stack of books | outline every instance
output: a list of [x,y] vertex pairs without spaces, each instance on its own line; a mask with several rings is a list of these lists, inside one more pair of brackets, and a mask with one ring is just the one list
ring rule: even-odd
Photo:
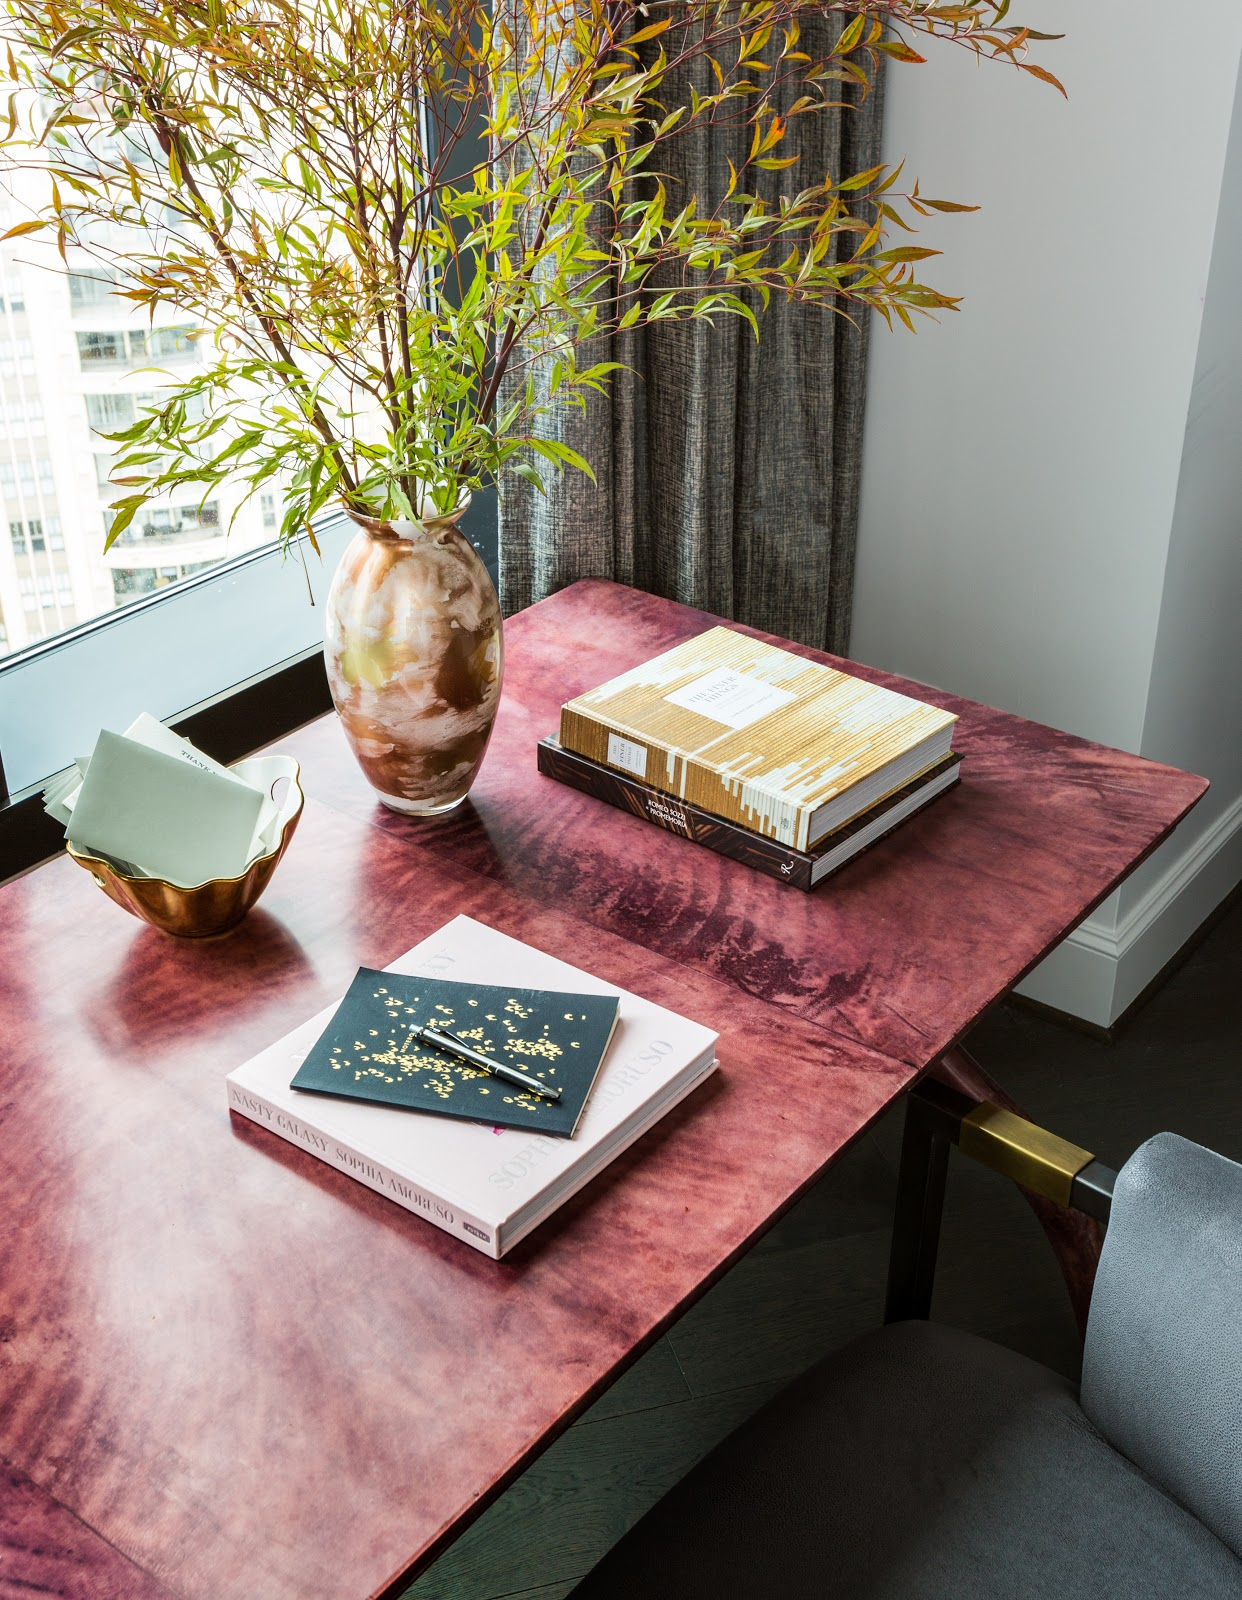
[[716,1066],[716,1032],[466,916],[459,916],[383,970],[360,969],[346,996],[227,1075],[228,1108],[492,1258],[500,1258],[711,1075]]
[[716,627],[563,705],[559,735],[540,741],[538,759],[540,771],[661,827],[756,868],[787,884],[809,890],[959,780],[960,757],[950,749],[956,715],[722,627]]

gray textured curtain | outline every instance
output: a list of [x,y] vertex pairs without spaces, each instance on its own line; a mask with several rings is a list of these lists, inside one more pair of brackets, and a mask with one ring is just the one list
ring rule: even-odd
[[[865,392],[867,327],[864,314],[854,311],[854,322],[825,309],[774,301],[761,317],[761,343],[741,319],[661,325],[620,335],[607,350],[593,343],[589,359],[623,361],[607,397],[590,397],[586,413],[569,407],[546,418],[545,431],[570,443],[592,463],[599,486],[575,471],[547,478],[547,497],[519,479],[507,480],[499,516],[501,598],[507,615],[586,575],[607,577],[828,650],[843,652],[848,642]],[[796,193],[816,171],[840,178],[879,163],[883,85],[877,83],[864,101],[797,119],[790,131],[804,160],[768,178]],[[702,129],[674,141],[662,167],[671,175],[669,209],[678,207],[677,186],[714,197],[728,186],[728,157],[740,166],[748,141],[735,129]],[[804,22],[803,35],[828,48],[842,26],[840,17]]]

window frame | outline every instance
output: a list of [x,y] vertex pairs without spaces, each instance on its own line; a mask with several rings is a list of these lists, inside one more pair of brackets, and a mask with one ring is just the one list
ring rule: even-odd
[[[333,709],[321,644],[316,642],[166,717],[167,724],[213,758],[229,764]],[[275,541],[206,568],[167,588],[137,598],[0,659],[0,687],[7,675],[110,630],[123,629],[146,612],[173,605],[193,592],[236,575],[244,580],[246,569],[273,559]],[[59,854],[64,842],[64,829],[43,811],[42,790],[55,772],[11,793],[5,775],[3,743],[0,739],[0,882],[6,881]],[[497,580],[496,529],[498,501],[494,489],[477,494],[461,527]],[[317,521],[316,533],[343,535],[349,528],[344,512],[335,512]]]

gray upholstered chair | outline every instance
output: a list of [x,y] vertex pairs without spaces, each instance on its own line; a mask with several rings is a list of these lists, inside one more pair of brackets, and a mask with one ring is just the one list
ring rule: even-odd
[[969,1103],[932,1089],[909,1120],[889,1305],[916,1314],[859,1339],[812,1370],[730,1437],[653,1509],[573,1592],[572,1600],[1005,1600],[1239,1600],[1242,1580],[1242,1167],[1169,1133],[1144,1143],[1116,1176],[1092,1161],[1066,1195],[1109,1222],[1091,1303],[1080,1389],[1040,1365],[986,1341],[920,1320],[929,1301],[942,1183],[927,1128],[949,1116],[977,1128]]

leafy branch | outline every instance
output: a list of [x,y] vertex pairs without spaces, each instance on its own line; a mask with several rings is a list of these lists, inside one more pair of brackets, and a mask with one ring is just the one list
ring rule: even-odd
[[[1028,53],[1041,36],[1007,21],[1009,0],[819,0],[565,0],[315,0],[8,0],[4,32],[10,88],[0,142],[11,162],[47,175],[48,203],[5,237],[52,231],[65,271],[107,274],[130,305],[192,318],[208,358],[190,379],[168,384],[130,427],[119,431],[111,543],[151,497],[192,485],[205,497],[225,481],[282,487],[288,540],[333,500],[377,518],[452,510],[466,491],[514,472],[541,483],[534,461],[591,472],[588,462],[538,429],[549,408],[606,388],[615,363],[590,360],[591,345],[619,331],[661,321],[741,316],[759,333],[758,309],[776,295],[903,323],[957,306],[918,275],[934,250],[889,239],[931,212],[973,209],[902,187],[900,166],[852,174],[802,170],[793,135],[802,120],[866,94],[882,58],[918,65],[920,34],[1061,87]],[[664,158],[676,141],[708,128],[741,130],[746,149],[722,195],[687,193],[667,176]],[[831,46],[806,47],[806,17],[841,20]],[[794,167],[802,187],[791,193],[772,176]]]

